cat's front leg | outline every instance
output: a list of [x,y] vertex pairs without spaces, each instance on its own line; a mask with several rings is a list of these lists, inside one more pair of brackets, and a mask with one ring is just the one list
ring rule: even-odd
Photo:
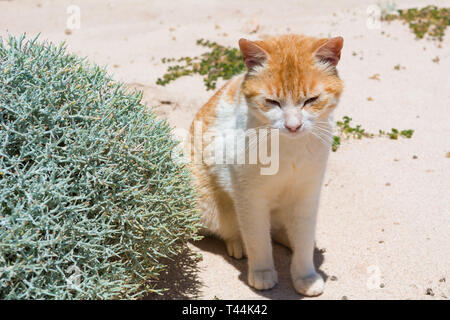
[[316,296],[322,294],[324,287],[324,280],[315,270],[313,259],[315,240],[315,233],[318,205],[318,197],[312,197],[300,201],[290,208],[288,223],[286,223],[286,229],[293,253],[291,265],[291,277],[296,291],[307,296]]
[[261,198],[252,196],[237,202],[237,216],[242,238],[246,251],[248,259],[248,277],[249,285],[259,290],[270,289],[278,282],[277,272],[275,271],[272,250],[272,246],[270,232],[270,210]]

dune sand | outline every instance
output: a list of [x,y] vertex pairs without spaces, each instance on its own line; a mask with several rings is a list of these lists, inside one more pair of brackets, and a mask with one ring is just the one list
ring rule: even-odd
[[[154,83],[167,70],[160,58],[198,55],[205,49],[194,44],[197,39],[204,38],[235,47],[240,36],[252,39],[284,33],[299,33],[324,37],[340,35],[346,39],[338,71],[347,85],[336,115],[336,120],[347,114],[369,132],[394,128],[415,130],[413,138],[394,140],[382,138],[343,141],[341,148],[330,156],[320,209],[317,236],[316,265],[327,280],[324,294],[317,299],[448,299],[450,276],[450,158],[445,156],[450,150],[450,42],[449,29],[440,49],[436,42],[417,40],[408,27],[398,22],[382,23],[379,28],[368,28],[367,8],[377,2],[372,0],[280,1],[195,0],[173,1],[130,0],[126,1],[52,0],[24,0],[20,1],[0,1],[0,35],[28,33],[31,37],[41,31],[41,38],[56,41],[66,40],[70,51],[84,56],[101,65],[106,65],[116,78],[144,92],[145,101],[156,108],[158,115],[168,118],[171,126],[187,129],[195,113],[213,92],[206,90],[199,76],[181,78],[164,87]],[[253,291],[246,283],[246,260],[237,261],[228,257],[223,243],[212,238],[189,244],[191,250],[174,261],[163,279],[172,288],[167,298],[232,299],[302,299],[294,290],[289,277],[290,252],[282,246],[274,245],[274,252],[280,282],[270,291]],[[70,4],[79,5],[81,16],[80,28],[66,33],[67,9]],[[450,7],[450,1],[396,1],[399,7],[425,6],[431,2],[440,6]],[[203,260],[196,262],[194,255],[202,254]],[[368,79],[378,72],[379,80]],[[394,66],[399,64],[405,67],[395,71]],[[439,56],[439,63],[431,61]]]

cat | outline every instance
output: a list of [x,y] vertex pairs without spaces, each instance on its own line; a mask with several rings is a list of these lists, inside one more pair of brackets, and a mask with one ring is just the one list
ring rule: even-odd
[[[198,206],[207,233],[216,235],[225,241],[228,254],[237,259],[248,257],[248,282],[250,286],[260,290],[273,288],[278,281],[272,254],[272,239],[292,249],[291,276],[296,291],[305,296],[317,296],[323,292],[324,280],[316,271],[313,262],[316,220],[321,188],[332,138],[332,116],[343,89],[343,82],[339,77],[336,69],[343,45],[343,37],[327,39],[288,34],[259,41],[239,40],[239,45],[247,71],[229,80],[197,113],[191,126],[191,134],[202,143],[194,143],[191,156],[198,158],[192,165],[194,182],[199,194]],[[257,142],[266,141],[273,136],[279,140],[270,148],[272,152],[278,152],[278,166],[275,174],[261,174],[262,164],[225,163],[221,161],[206,161],[207,155],[197,156],[214,144],[213,150],[223,150],[227,142],[234,140],[233,132],[250,130],[265,129],[279,133],[263,138],[257,137]],[[246,160],[256,145],[250,141],[245,148],[232,148],[231,160],[243,155]],[[225,131],[231,132],[231,138],[219,139]],[[200,138],[195,126],[201,127]],[[205,137],[209,133],[209,144]]]

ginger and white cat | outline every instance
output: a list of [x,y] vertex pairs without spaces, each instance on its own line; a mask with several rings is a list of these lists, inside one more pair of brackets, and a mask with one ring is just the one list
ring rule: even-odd
[[[297,35],[284,35],[260,41],[239,40],[239,44],[248,72],[228,81],[202,108],[195,117],[191,130],[195,140],[195,124],[200,124],[217,150],[225,148],[226,140],[234,139],[231,132],[225,139],[217,139],[226,131],[266,128],[279,130],[277,149],[272,147],[271,152],[278,152],[277,172],[273,174],[261,174],[262,164],[225,163],[210,161],[201,161],[193,166],[195,181],[200,195],[199,206],[207,231],[225,240],[228,254],[238,259],[248,256],[248,279],[250,286],[259,289],[270,289],[278,282],[272,254],[272,238],[292,249],[291,277],[296,290],[303,295],[314,296],[323,293],[324,281],[316,271],[313,262],[313,254],[315,242],[315,230],[320,193],[328,156],[331,146],[332,128],[332,115],[343,89],[343,83],[338,76],[336,69],[343,44],[343,38],[321,39]],[[252,150],[252,146],[244,148],[234,148],[233,156],[238,157]],[[200,151],[203,146],[193,148],[193,153]]]

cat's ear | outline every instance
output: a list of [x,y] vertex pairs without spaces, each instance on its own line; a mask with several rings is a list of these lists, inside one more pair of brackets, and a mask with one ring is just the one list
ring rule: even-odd
[[246,39],[242,38],[239,41],[239,45],[243,58],[245,64],[248,70],[250,70],[256,66],[262,65],[267,58],[268,58],[268,54],[260,47],[255,43]]
[[316,50],[315,55],[319,60],[327,62],[335,66],[337,65],[340,59],[342,47],[343,47],[343,38],[341,37],[334,37],[336,38],[332,38],[327,41]]

